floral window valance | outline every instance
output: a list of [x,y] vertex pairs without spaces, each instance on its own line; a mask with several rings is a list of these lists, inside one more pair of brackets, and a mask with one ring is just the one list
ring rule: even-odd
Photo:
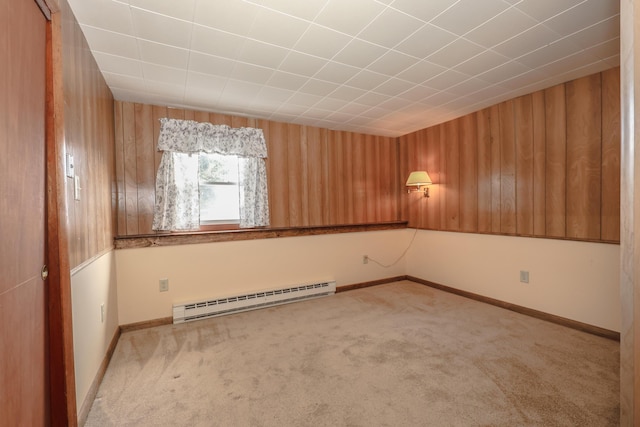
[[239,156],[240,191],[240,228],[269,226],[269,215],[267,191],[266,160],[267,154],[266,144],[262,130],[253,128],[232,128],[228,126],[184,120],[162,118],[157,150],[164,151],[156,178],[156,201],[154,211],[153,229],[166,231],[175,230],[197,230],[199,226],[198,154],[202,152]]

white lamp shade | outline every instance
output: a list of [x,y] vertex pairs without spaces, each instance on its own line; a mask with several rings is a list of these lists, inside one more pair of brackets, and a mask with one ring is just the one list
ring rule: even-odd
[[431,179],[426,171],[414,171],[410,173],[410,174],[406,182],[406,186],[418,186],[416,187],[431,185],[432,183]]

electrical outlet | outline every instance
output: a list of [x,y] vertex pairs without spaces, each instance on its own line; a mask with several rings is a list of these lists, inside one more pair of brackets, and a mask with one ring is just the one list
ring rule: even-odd
[[529,283],[529,272],[527,271],[520,271],[520,282],[525,283]]
[[369,260],[369,259],[368,255],[363,255],[362,263],[364,264],[368,264]]
[[161,292],[165,292],[169,290],[169,280],[165,278],[166,279],[160,279],[159,282],[159,291]]
[[101,323],[104,323],[105,311],[105,305],[103,302],[100,307],[101,317]]

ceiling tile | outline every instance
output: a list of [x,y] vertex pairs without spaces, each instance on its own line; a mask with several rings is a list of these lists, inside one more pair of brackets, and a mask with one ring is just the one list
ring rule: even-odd
[[435,94],[419,102],[425,105],[430,106],[436,106],[443,105],[459,97],[455,94],[444,91],[440,91]]
[[187,71],[183,69],[179,69],[162,66],[150,63],[141,63],[144,79],[147,81],[153,81],[168,84],[185,84],[186,80]]
[[258,99],[263,99],[267,102],[273,105],[277,105],[280,103],[285,102],[295,93],[292,91],[267,86],[263,86],[256,97]]
[[317,95],[313,95],[309,93],[300,92],[296,92],[287,100],[287,104],[295,105],[306,108],[309,108],[316,103],[322,99],[322,97]]
[[[595,45],[585,50],[587,52],[601,59],[605,59],[609,58],[613,56],[619,55],[620,42],[620,38],[616,38],[606,42]],[[617,66],[617,64],[612,66]]]
[[140,61],[124,57],[107,54],[99,52],[95,52],[94,57],[101,71],[106,72],[122,74],[140,78],[142,78],[142,69]]
[[469,75],[473,75],[482,73],[510,61],[508,58],[491,50],[486,50],[466,61],[459,64],[455,67],[456,70]]
[[560,35],[569,35],[584,28],[600,22],[604,16],[608,18],[619,14],[619,1],[601,0],[588,0],[567,11],[543,23]]
[[513,90],[525,87],[536,83],[543,79],[544,75],[538,70],[532,70],[511,78],[510,78],[500,82],[500,86],[506,87]]
[[425,81],[424,85],[440,90],[445,90],[469,78],[469,76],[465,74],[458,72],[454,70],[449,70],[445,72],[426,81]]
[[138,40],[141,59],[142,61],[177,68],[187,68],[189,59],[189,50],[147,41],[145,40]]
[[347,1],[341,0],[330,0],[316,18],[314,22],[349,35],[355,36],[364,28],[378,15],[384,10],[385,6],[379,3],[373,2],[369,0],[351,0]]
[[338,84],[342,84],[346,82],[359,72],[358,68],[334,62],[329,62],[313,76],[314,78]]
[[492,48],[494,50],[512,59],[514,59],[533,51],[552,42],[558,38],[557,34],[544,25],[539,24],[508,40]]
[[509,5],[500,0],[485,0],[481,1],[475,0],[461,0],[432,20],[431,23],[437,26],[452,32],[458,35],[463,35],[509,7]]
[[291,48],[298,41],[309,25],[306,21],[293,17],[268,9],[261,9],[248,33],[248,37],[268,43],[287,48]]
[[310,79],[300,88],[300,92],[312,94],[320,96],[327,96],[340,86],[337,84],[315,79]]
[[231,73],[235,65],[234,61],[228,59],[192,51],[189,58],[188,70],[195,72],[209,74],[224,77],[228,77]]
[[250,103],[252,99],[256,96],[259,91],[261,86],[253,83],[235,80],[229,80],[225,86],[219,101],[224,102],[229,101],[241,105],[244,103]]
[[177,47],[188,48],[190,43],[193,24],[192,23],[139,9],[132,8],[131,10],[135,34],[139,38]]
[[365,67],[386,53],[388,49],[357,39],[353,39],[338,53],[333,58],[333,60],[339,62],[350,65],[360,67]]
[[333,30],[316,25],[311,25],[294,46],[295,50],[320,57],[329,59],[344,48],[353,38]]
[[192,38],[190,48],[195,51],[231,59],[236,59],[241,51],[245,41],[245,39],[237,35],[230,34],[225,32],[198,25],[194,25]]
[[251,82],[259,84],[265,84],[270,78],[274,71],[273,69],[244,63],[238,62],[232,72],[231,76],[234,80],[238,80],[247,82]]
[[341,86],[331,93],[329,97],[336,99],[341,99],[346,101],[350,101],[357,98],[361,96],[366,92],[363,90],[346,86]]
[[420,61],[397,75],[397,77],[410,81],[417,84],[420,84],[440,74],[446,70],[446,68],[427,61]]
[[447,90],[450,93],[456,94],[460,96],[467,96],[484,88],[488,85],[486,81],[475,78],[471,78],[454,86],[449,87]]
[[581,50],[581,48],[574,43],[570,38],[565,38],[549,44],[523,56],[519,57],[517,61],[531,68],[556,61]]
[[174,105],[178,103],[182,103],[184,98],[184,94],[185,88],[184,83],[179,85],[175,84],[167,83],[159,81],[150,81],[145,78],[145,84],[147,91],[161,98],[165,98],[168,105]]
[[587,52],[580,52],[567,56],[541,67],[535,69],[543,75],[555,75],[566,70],[574,70],[583,66],[595,63],[600,63],[600,59]]
[[389,77],[385,75],[378,73],[373,72],[365,69],[361,71],[346,82],[346,85],[358,88],[365,90],[372,90],[379,85],[385,81],[389,79]]
[[428,61],[448,68],[454,66],[471,58],[485,50],[483,48],[465,39],[459,38],[428,57]]
[[368,70],[390,76],[394,76],[399,73],[409,68],[415,64],[417,60],[411,57],[401,53],[393,51],[389,51],[367,67]]
[[510,78],[521,74],[530,71],[530,68],[518,62],[514,61],[509,62],[504,64],[486,72],[478,75],[477,77],[488,82],[493,83],[499,83]]
[[194,21],[195,23],[243,36],[247,35],[261,8],[254,4],[246,2],[233,0],[218,0],[214,1],[206,0],[197,0],[195,8]]
[[280,71],[276,71],[267,83],[267,85],[275,87],[282,89],[286,89],[294,91],[298,90],[307,82],[306,78],[293,74]]
[[414,87],[414,84],[406,81],[395,78],[391,78],[380,85],[374,89],[375,92],[385,94],[389,96],[397,96],[410,89]]
[[379,94],[374,92],[367,92],[355,100],[361,104],[366,105],[370,107],[378,105],[383,102],[388,98],[386,95]]
[[290,51],[284,48],[264,43],[247,38],[237,55],[237,60],[257,65],[276,69],[286,57]]
[[369,42],[391,48],[398,44],[425,24],[423,22],[404,13],[399,12],[390,8],[388,8],[379,15],[363,30],[358,34],[358,38],[365,40]]
[[557,15],[566,10],[571,8],[576,5],[583,2],[584,0],[523,0],[516,4],[515,7],[534,18],[539,22],[543,22],[552,17]]
[[178,2],[174,0],[128,0],[127,2],[132,6],[168,16],[169,17],[190,21],[194,18],[194,12],[196,0],[182,0]]
[[92,51],[101,52],[134,59],[139,59],[139,54],[137,40],[133,37],[83,25],[82,30]]
[[394,48],[395,50],[420,58],[425,58],[439,49],[455,40],[457,36],[450,32],[430,24],[426,24],[409,37]]
[[465,38],[475,43],[489,48],[510,38],[536,25],[537,21],[516,8],[511,8],[504,11],[498,15],[466,34]]
[[422,101],[426,99],[431,96],[435,95],[437,92],[435,89],[428,87],[420,85],[416,85],[409,90],[399,95],[399,97],[413,102],[417,102]]
[[327,3],[327,0],[308,0],[302,1],[280,0],[256,0],[254,1],[266,7],[280,12],[286,14],[307,20],[312,21]]
[[112,32],[121,33],[128,35],[133,36],[133,25],[129,6],[125,4],[108,0],[94,0],[94,2],[89,2],[82,0],[70,0],[69,3],[72,8],[77,20],[85,25],[100,28],[107,29]]
[[458,0],[431,0],[427,1],[405,0],[395,0],[391,5],[391,7],[413,16],[426,22],[430,21],[450,7]]
[[588,48],[608,40],[619,38],[620,34],[620,17],[618,15],[593,25],[585,29],[574,33],[571,36],[567,37],[574,42],[574,43],[582,48]]
[[326,64],[325,60],[306,54],[294,51],[290,51],[286,58],[281,62],[278,68],[279,70],[304,76],[311,77]]
[[345,102],[332,98],[324,97],[326,98],[321,99],[315,106],[318,108],[326,109],[328,110],[335,111],[340,108],[344,103]]

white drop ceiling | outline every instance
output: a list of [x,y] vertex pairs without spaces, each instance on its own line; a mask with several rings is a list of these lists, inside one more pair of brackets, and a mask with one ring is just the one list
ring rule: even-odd
[[116,100],[172,106],[387,136],[398,136],[467,114],[495,103],[619,65],[619,0],[69,0],[99,67]]

